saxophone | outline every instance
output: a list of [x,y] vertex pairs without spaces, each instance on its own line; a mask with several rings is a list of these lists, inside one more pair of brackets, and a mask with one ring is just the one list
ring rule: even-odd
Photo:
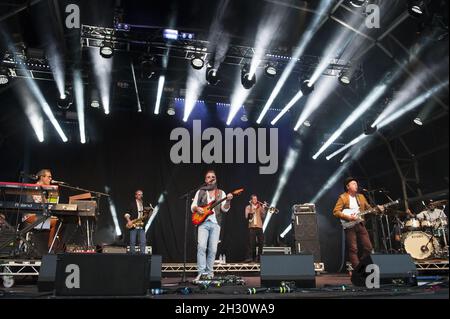
[[143,227],[146,219],[147,219],[154,210],[153,205],[152,207],[151,203],[149,207],[145,207],[143,212],[143,216],[139,218],[135,219],[131,221],[131,226],[127,224],[126,223],[126,228],[129,229],[133,229],[137,227]]

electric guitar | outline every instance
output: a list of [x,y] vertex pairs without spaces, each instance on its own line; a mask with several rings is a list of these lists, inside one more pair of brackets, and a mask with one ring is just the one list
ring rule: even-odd
[[[217,201],[214,201],[204,206],[198,206],[203,209],[204,214],[200,214],[197,212],[193,212],[192,215],[192,221],[193,225],[197,226],[203,223],[210,215],[214,214],[214,210],[213,209],[219,205],[224,201],[226,200],[226,196],[222,199]],[[230,193],[234,195],[232,196],[237,196],[241,194],[244,190],[245,189],[238,189]]]
[[133,229],[137,227],[143,227],[146,219],[149,218],[150,215],[154,210],[153,206],[150,203],[150,207],[144,207],[143,216],[139,218],[132,220],[131,223],[133,225],[126,224],[126,228],[129,229]]
[[[344,229],[348,229],[353,227],[357,224],[363,221],[361,218],[362,217],[369,214],[374,214],[380,211],[377,207],[376,207],[363,211],[359,211],[359,208],[353,209],[343,209],[342,213],[347,216],[356,216],[358,219],[354,221],[349,221],[342,219],[341,220],[342,225]],[[388,203],[382,206],[386,209],[392,206],[398,205],[400,201],[396,199],[396,201]]]

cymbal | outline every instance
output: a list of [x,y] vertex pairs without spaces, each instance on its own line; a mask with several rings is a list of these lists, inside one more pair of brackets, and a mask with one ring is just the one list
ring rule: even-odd
[[436,201],[429,203],[428,207],[429,206],[434,206],[434,207],[446,205],[448,204],[448,200],[439,200],[441,201]]

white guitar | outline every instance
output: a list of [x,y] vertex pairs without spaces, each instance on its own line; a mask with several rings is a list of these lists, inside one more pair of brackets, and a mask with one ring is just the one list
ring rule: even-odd
[[[362,217],[369,214],[373,214],[379,212],[379,210],[377,207],[364,211],[359,211],[359,208],[353,209],[345,209],[341,212],[346,216],[354,216],[358,218],[357,220],[353,221],[349,221],[342,219],[341,220],[342,225],[344,229],[348,229],[353,227],[357,224],[362,222],[364,220],[360,218]],[[396,201],[388,203],[382,206],[386,209],[392,206],[397,205],[399,204],[399,200],[396,200]]]

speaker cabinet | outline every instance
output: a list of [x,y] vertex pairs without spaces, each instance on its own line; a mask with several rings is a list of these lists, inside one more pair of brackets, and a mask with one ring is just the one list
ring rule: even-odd
[[57,262],[57,255],[44,255],[41,261],[41,265],[38,278],[38,284],[37,282],[39,292],[50,292],[54,290],[55,286],[55,282]]
[[321,262],[321,256],[319,236],[316,212],[294,212],[294,223],[293,227],[295,236],[295,247],[296,253],[301,254],[313,254],[315,262]]
[[389,254],[372,254],[361,261],[359,265],[353,271],[351,280],[353,285],[362,287],[366,285],[366,278],[372,272],[366,267],[370,265],[375,265],[379,267],[380,281],[380,285],[385,284],[402,283],[408,285],[417,285],[417,275],[418,273],[415,265],[410,255],[406,254],[399,254],[395,255]]
[[279,287],[282,282],[295,282],[297,288],[316,288],[314,261],[313,255],[261,255],[261,286],[269,288],[274,287]]

